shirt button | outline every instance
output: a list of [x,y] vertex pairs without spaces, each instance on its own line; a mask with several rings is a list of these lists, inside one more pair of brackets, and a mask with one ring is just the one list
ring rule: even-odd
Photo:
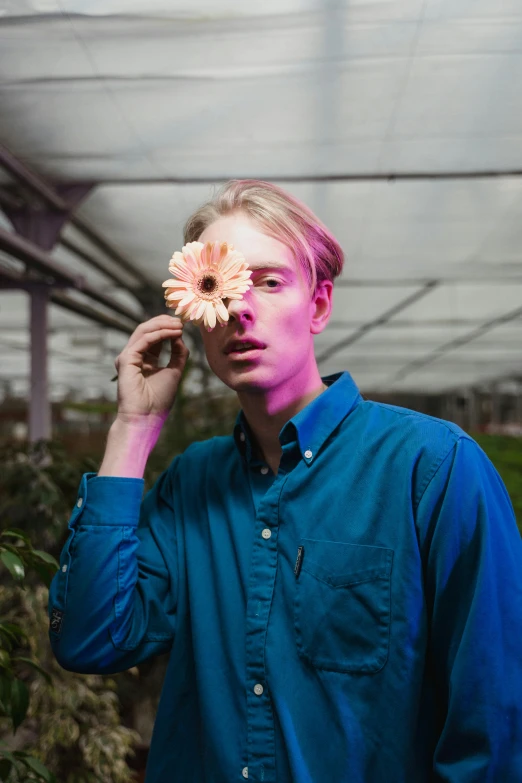
[[65,573],[67,570],[67,565],[65,564],[63,565],[61,570]]
[[242,431],[239,436],[241,441],[245,441],[245,435]]
[[254,686],[254,690],[255,694],[259,696],[262,695],[262,694],[264,690],[263,686],[261,684],[257,684]]
[[263,474],[267,474],[269,469],[267,468],[269,467],[262,467],[260,472]]
[[242,775],[246,780],[248,777],[248,767],[244,767],[242,771]]
[[305,451],[304,456],[308,459],[310,459],[313,455],[312,451],[309,449]]
[[268,539],[271,537],[272,533],[270,529],[265,528],[262,532],[262,536],[264,539]]
[[83,500],[82,498],[79,498],[76,505],[77,505],[78,509],[79,508],[82,506]]

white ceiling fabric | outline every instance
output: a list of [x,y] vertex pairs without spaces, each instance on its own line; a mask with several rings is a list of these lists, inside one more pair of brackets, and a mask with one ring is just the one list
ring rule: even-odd
[[[52,183],[97,182],[76,212],[158,287],[166,277],[169,257],[182,243],[182,226],[191,211],[211,195],[220,179],[255,176],[279,182],[314,209],[339,239],[346,253],[345,269],[335,288],[331,323],[316,339],[317,357],[337,345],[335,353],[318,363],[322,375],[348,369],[363,390],[413,390],[433,392],[486,383],[522,373],[522,193],[522,39],[522,5],[519,0],[270,0],[258,4],[237,0],[4,0],[0,12],[0,141],[26,165]],[[81,394],[104,392],[114,398],[113,360],[128,338],[50,305],[50,381],[55,398],[71,388]],[[28,390],[28,305],[25,293],[0,292],[0,378],[11,380],[17,390]],[[52,258],[131,309],[141,312],[133,295],[59,245]],[[62,235],[86,247],[75,228],[68,225]],[[116,264],[89,247],[95,256],[113,271]],[[343,181],[313,181],[313,177],[343,176]],[[130,289],[139,284],[122,272]],[[0,263],[22,268],[2,255]],[[404,175],[427,175],[419,179],[399,179]]]

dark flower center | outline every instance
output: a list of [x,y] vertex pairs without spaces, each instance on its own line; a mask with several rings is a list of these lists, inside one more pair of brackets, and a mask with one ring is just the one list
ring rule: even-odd
[[200,283],[200,289],[206,293],[211,293],[216,287],[216,279],[212,276],[205,276]]

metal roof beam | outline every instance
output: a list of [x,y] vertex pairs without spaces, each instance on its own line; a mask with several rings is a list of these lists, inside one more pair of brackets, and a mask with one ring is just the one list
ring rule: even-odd
[[[0,144],[0,166],[10,174],[16,182],[26,187],[46,204],[56,211],[70,213],[72,205],[62,198],[57,189],[48,184],[44,179],[29,169],[22,163],[4,146]],[[74,214],[69,214],[69,221],[80,231],[97,247],[120,266],[133,276],[146,289],[152,289],[150,281],[129,261],[106,240],[97,234],[93,228],[81,218]],[[89,183],[92,188],[96,187],[97,183]],[[131,290],[134,295],[137,293]]]
[[465,335],[448,342],[439,347],[426,356],[414,360],[406,365],[394,376],[390,380],[390,384],[402,380],[416,370],[429,364],[453,350],[465,345],[481,336],[496,327],[517,319],[522,317],[522,306],[501,316],[499,316],[486,322],[476,329]]
[[[340,182],[381,182],[416,181],[492,179],[503,177],[522,177],[522,169],[515,169],[501,170],[451,171],[436,172],[432,171],[416,172],[390,172],[374,173],[370,172],[355,174],[348,173],[287,175],[275,174],[255,174],[249,175],[248,179],[259,179],[276,183],[306,183],[315,182],[319,183]],[[230,180],[244,178],[233,174],[219,176],[151,177],[118,178],[110,177],[96,182],[96,186],[123,185],[153,185],[157,184],[192,185],[222,184]]]
[[30,267],[37,270],[42,274],[52,278],[59,285],[74,288],[89,297],[119,314],[131,319],[134,323],[139,323],[140,319],[129,309],[92,287],[83,277],[73,275],[63,269],[46,253],[36,245],[15,234],[0,228],[0,249],[24,262]]
[[333,344],[317,357],[317,363],[325,361],[338,352],[359,340],[368,332],[387,323],[393,316],[431,292],[438,283],[438,280],[432,280],[425,283],[423,287],[419,290],[410,295],[378,317],[364,324],[353,334]]
[[129,289],[128,285],[122,278],[106,267],[103,264],[74,242],[64,237],[60,237],[58,243],[94,268],[117,284],[136,296],[137,292],[132,289]]
[[[113,329],[124,333],[128,335],[132,334],[135,327],[126,324],[121,321],[103,313],[88,305],[76,301],[71,298],[64,292],[52,290],[49,298],[51,302],[69,311],[93,321],[105,327]],[[0,268],[0,290],[24,290],[29,292],[31,287],[36,282],[4,268]]]

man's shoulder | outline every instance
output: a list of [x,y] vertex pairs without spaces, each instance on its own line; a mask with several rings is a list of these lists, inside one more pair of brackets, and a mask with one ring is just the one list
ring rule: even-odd
[[463,429],[453,422],[396,405],[368,400],[364,400],[359,406],[363,427],[362,443],[368,457],[388,473],[398,476],[406,474],[411,484],[412,497],[416,506],[429,482],[438,474],[443,482],[452,469],[458,450],[464,447],[469,458],[479,457],[480,447]]
[[360,405],[361,413],[366,418],[368,427],[374,426],[382,430],[389,431],[390,436],[394,435],[402,439],[406,437],[423,440],[431,444],[439,444],[443,447],[454,445],[463,438],[469,440],[473,440],[463,429],[453,422],[411,409],[386,403],[364,399]]
[[359,405],[363,434],[362,441],[368,453],[388,470],[406,471],[412,477],[414,497],[417,496],[444,463],[450,471],[458,447],[464,442],[469,443],[472,451],[481,449],[477,443],[463,430],[452,422],[406,408],[385,403],[365,400]]

